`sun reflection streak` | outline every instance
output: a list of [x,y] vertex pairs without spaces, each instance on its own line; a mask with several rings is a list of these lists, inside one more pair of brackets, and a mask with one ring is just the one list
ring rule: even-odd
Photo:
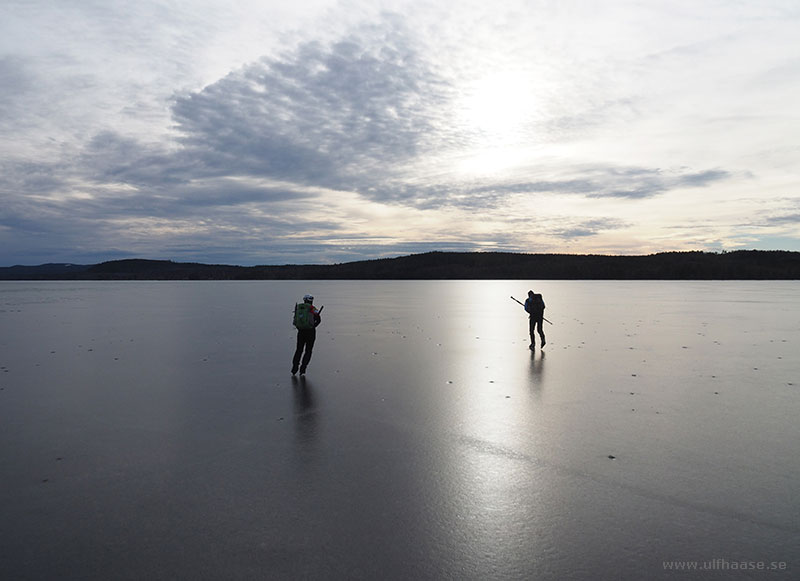
[[455,420],[461,431],[458,444],[447,459],[452,477],[451,489],[457,492],[452,509],[459,516],[461,540],[467,542],[471,553],[492,561],[511,561],[525,553],[525,544],[532,542],[531,532],[545,529],[544,523],[538,524],[536,515],[547,514],[540,499],[547,491],[546,472],[536,461],[539,442],[536,425],[536,406],[544,384],[544,360],[537,352],[531,360],[525,338],[528,320],[508,298],[513,283],[506,281],[464,282],[454,285],[450,294],[454,305],[452,339],[457,342],[459,378],[462,396],[453,400]]

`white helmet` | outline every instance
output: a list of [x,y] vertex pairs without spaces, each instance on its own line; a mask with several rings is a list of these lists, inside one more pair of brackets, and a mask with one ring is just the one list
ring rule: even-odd
[[308,294],[306,294],[303,298],[304,302],[309,303],[313,303],[314,298],[312,295]]

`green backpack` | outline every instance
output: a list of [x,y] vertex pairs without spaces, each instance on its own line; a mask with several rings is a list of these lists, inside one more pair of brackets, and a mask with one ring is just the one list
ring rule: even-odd
[[313,308],[311,304],[305,303],[296,303],[294,311],[293,325],[299,330],[314,329],[314,323]]

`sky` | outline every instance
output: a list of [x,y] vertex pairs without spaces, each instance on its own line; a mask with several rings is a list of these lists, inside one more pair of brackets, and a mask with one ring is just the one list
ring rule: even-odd
[[62,262],[86,264],[131,257],[240,265],[334,263],[435,251],[482,251],[635,255],[667,251],[800,250],[800,4],[795,0],[528,0],[524,1],[420,0],[1,0],[0,5],[0,266]]

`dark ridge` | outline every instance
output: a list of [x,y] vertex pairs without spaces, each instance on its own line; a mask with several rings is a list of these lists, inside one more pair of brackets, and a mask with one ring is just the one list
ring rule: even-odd
[[100,280],[125,280],[130,279],[137,280],[222,280],[239,278],[235,275],[247,267],[220,265],[211,265],[199,263],[183,263],[164,260],[125,259],[100,263],[89,267],[87,273],[91,279]]
[[630,279],[653,280],[800,280],[800,252],[743,250],[723,253],[691,252],[671,252],[637,256],[549,254],[431,252],[398,257],[325,265],[240,266],[174,262],[165,260],[125,259],[92,265],[48,264],[37,266],[16,266],[0,268],[0,280],[265,280],[294,279],[298,280],[369,279],[530,279],[625,280]]
[[56,280],[63,279],[78,278],[88,270],[91,266],[66,263],[49,263],[36,266],[17,265],[9,267],[0,267],[0,280]]

